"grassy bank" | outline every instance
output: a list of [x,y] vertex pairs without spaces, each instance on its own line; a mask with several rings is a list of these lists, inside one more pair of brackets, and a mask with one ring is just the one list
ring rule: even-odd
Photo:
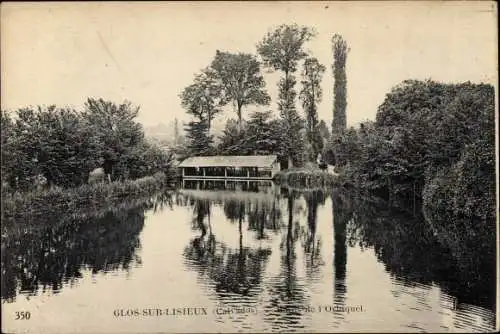
[[275,176],[275,181],[279,184],[289,186],[295,188],[307,188],[326,187],[330,187],[339,185],[338,179],[337,175],[330,172],[321,170],[317,168],[306,167],[304,168],[293,168],[281,171]]
[[149,196],[169,186],[171,182],[171,178],[161,172],[154,175],[130,181],[92,184],[88,184],[75,188],[64,189],[55,187],[41,190],[35,190],[28,192],[2,193],[2,222],[7,222],[22,219],[29,219],[30,216],[35,216],[40,213],[61,212],[76,212],[88,210],[99,210],[102,208],[117,205],[127,199]]

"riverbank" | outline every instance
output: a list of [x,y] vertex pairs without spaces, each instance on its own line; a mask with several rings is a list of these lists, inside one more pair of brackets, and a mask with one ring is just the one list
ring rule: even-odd
[[306,167],[302,168],[292,168],[278,172],[274,179],[276,183],[296,188],[305,188],[328,187],[336,186],[340,185],[338,174],[335,173],[331,170],[320,170],[319,168],[311,167]]
[[88,184],[75,188],[66,189],[55,187],[47,189],[37,190],[26,192],[2,193],[2,222],[8,223],[9,221],[30,220],[29,217],[34,216],[40,213],[47,214],[51,212],[78,212],[84,210],[96,210],[121,203],[126,198],[139,198],[153,194],[163,189],[170,187],[173,180],[169,175],[162,173],[153,174],[155,175],[129,181],[105,183]]

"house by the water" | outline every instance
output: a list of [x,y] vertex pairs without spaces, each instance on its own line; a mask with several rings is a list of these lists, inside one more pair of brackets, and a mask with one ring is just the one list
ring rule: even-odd
[[255,155],[251,156],[200,156],[187,158],[177,166],[182,169],[182,177],[186,180],[204,180],[209,179],[214,180],[218,179],[227,180],[271,180],[280,170],[280,165],[276,155]]

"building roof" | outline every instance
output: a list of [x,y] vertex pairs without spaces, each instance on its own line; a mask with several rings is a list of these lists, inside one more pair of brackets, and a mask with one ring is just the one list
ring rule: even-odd
[[205,156],[191,157],[184,160],[178,167],[270,167],[277,159],[277,155],[255,155],[251,156]]

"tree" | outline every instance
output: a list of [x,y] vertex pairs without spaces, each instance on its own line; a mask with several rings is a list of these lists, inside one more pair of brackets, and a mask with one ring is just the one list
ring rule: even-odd
[[331,38],[334,58],[334,63],[332,68],[334,79],[334,106],[333,111],[332,134],[342,134],[346,127],[347,88],[347,80],[345,67],[346,63],[347,55],[350,50],[348,47],[346,42],[341,35],[336,34]]
[[296,93],[294,89],[296,81],[293,74],[297,69],[298,62],[308,56],[303,47],[305,43],[311,39],[314,35],[313,31],[307,27],[300,27],[296,24],[288,25],[283,24],[279,26],[274,30],[267,33],[263,40],[257,44],[257,50],[263,60],[265,65],[269,68],[283,72],[284,76],[280,81],[278,85],[279,91],[279,99],[278,106],[282,120],[283,134],[287,140],[282,141],[282,152],[287,152],[289,166],[294,164],[301,164],[300,158],[303,152],[304,144],[302,132],[303,126],[303,121],[297,112],[295,105]]
[[217,50],[215,57],[211,64],[213,71],[221,86],[222,94],[221,105],[225,105],[232,101],[236,108],[237,118],[240,132],[242,128],[242,108],[248,105],[256,104],[257,105],[268,105],[270,101],[270,97],[265,90],[265,82],[260,71],[260,64],[256,57],[250,54],[242,53],[234,54]]
[[241,129],[238,121],[233,119],[228,119],[226,123],[225,128],[221,137],[218,147],[219,154],[224,155],[241,155],[246,153],[243,151],[242,142],[246,134],[246,124],[242,124]]
[[123,175],[124,169],[114,170],[122,157],[131,149],[142,142],[144,138],[144,132],[141,124],[135,121],[140,109],[127,101],[121,104],[116,104],[110,101],[106,101],[102,99],[89,98],[85,104],[85,108],[84,117],[98,135],[102,144],[103,150],[104,169],[107,174],[116,179]]
[[9,112],[2,110],[1,113],[1,133],[0,131],[1,139],[1,169],[2,189],[4,189],[4,184],[10,186],[14,186],[14,178],[15,176],[13,172],[15,165],[14,157],[17,155],[15,151],[17,147],[16,146],[15,142],[17,138],[14,137],[14,122]]
[[260,155],[280,154],[280,145],[282,135],[280,130],[278,121],[271,119],[271,110],[264,112],[256,112],[252,113],[249,121],[245,124],[241,131],[238,131],[238,123],[234,120],[228,120],[219,145],[219,152],[223,155]]
[[211,123],[217,114],[221,112],[219,106],[221,103],[221,87],[218,82],[214,71],[210,69],[206,69],[195,76],[194,83],[185,88],[180,95],[182,107],[186,109],[187,113],[192,115],[200,122],[206,122],[207,127],[207,131],[210,131]]
[[299,96],[306,114],[306,133],[308,141],[312,147],[312,151],[309,160],[314,160],[323,148],[323,140],[317,127],[318,123],[317,104],[321,103],[322,95],[321,82],[322,76],[326,69],[324,65],[320,64],[316,58],[305,58],[302,76],[302,89]]
[[323,140],[324,145],[325,147],[330,138],[330,132],[328,127],[325,121],[324,120],[320,120],[318,124],[317,128]]
[[179,119],[175,118],[174,123],[174,141],[173,145],[176,146],[179,142],[180,136],[179,129],[178,120]]
[[270,110],[265,112],[254,112],[249,120],[246,133],[243,139],[242,145],[249,154],[260,155],[265,155],[276,154],[279,150],[279,145],[280,141],[279,135],[276,131],[276,122],[271,121],[271,114]]
[[208,124],[205,120],[200,121],[199,120],[195,121],[190,121],[185,128],[187,141],[187,149],[190,154],[195,156],[206,155],[210,155],[212,152],[213,135],[209,135],[208,128]]

